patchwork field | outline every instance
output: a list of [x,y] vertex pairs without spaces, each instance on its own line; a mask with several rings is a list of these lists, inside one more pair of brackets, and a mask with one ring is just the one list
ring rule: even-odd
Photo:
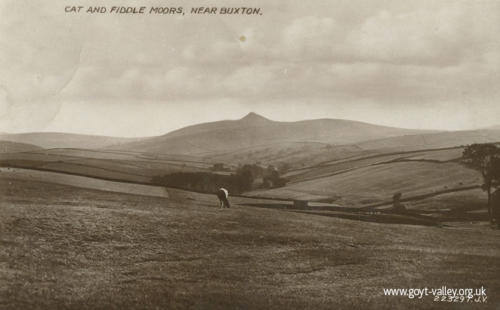
[[481,177],[479,173],[451,162],[439,163],[420,161],[406,161],[372,165],[352,169],[326,177],[321,177],[306,181],[288,184],[284,187],[268,190],[261,190],[252,192],[248,195],[259,197],[267,197],[309,200],[330,200],[345,206],[359,206],[368,205],[390,200],[393,194],[397,192],[402,192],[404,196],[410,197],[419,195],[432,194],[453,189],[465,188],[481,184]]
[[14,167],[52,171],[96,177],[105,179],[144,183],[145,182],[150,182],[152,177],[154,176],[177,172],[210,171],[212,164],[202,162],[193,157],[186,156],[183,161],[174,155],[163,155],[116,151],[108,151],[73,149],[52,149],[29,152],[0,154],[0,166],[9,167]]
[[401,161],[415,161],[438,162],[445,162],[456,161],[461,158],[463,150],[462,146],[457,148],[426,150],[407,152],[389,153],[391,152],[381,153],[370,153],[358,152],[351,156],[342,157],[338,159],[332,158],[316,164],[312,164],[298,169],[292,169],[283,176],[290,180],[289,183],[293,183],[320,178],[330,176],[359,168],[380,164]]

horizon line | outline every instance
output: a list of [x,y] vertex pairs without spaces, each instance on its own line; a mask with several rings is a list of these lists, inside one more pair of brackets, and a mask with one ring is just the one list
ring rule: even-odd
[[11,135],[34,134],[64,134],[101,137],[113,138],[134,139],[149,138],[163,136],[189,127],[225,121],[240,121],[252,116],[261,118],[270,122],[283,123],[295,123],[308,121],[327,120],[356,122],[375,126],[398,129],[422,131],[422,132],[429,131],[433,131],[434,133],[441,132],[454,132],[467,131],[482,130],[495,129],[500,126],[500,125],[496,125],[484,127],[480,127],[464,129],[446,129],[424,128],[419,129],[415,128],[409,128],[373,123],[365,121],[342,118],[314,118],[290,121],[286,121],[274,120],[252,111],[250,111],[240,118],[234,119],[222,119],[198,123],[194,123],[155,135],[135,136],[119,136],[102,134],[67,131],[46,131],[42,130],[36,131],[2,132],[0,132],[0,135]]

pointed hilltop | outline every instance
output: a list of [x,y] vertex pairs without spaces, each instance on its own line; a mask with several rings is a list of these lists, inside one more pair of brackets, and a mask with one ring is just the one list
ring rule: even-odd
[[254,112],[251,112],[239,120],[242,122],[251,123],[261,123],[274,122]]

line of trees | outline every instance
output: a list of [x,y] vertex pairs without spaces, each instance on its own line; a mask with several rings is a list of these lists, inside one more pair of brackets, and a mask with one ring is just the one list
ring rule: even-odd
[[465,147],[462,158],[464,163],[468,166],[480,172],[483,179],[483,184],[482,186],[483,190],[487,192],[488,200],[488,213],[491,221],[493,221],[492,193],[500,188],[500,148],[494,144],[488,143],[484,143],[482,144],[473,144]]
[[179,188],[203,192],[214,192],[221,187],[228,189],[231,193],[238,194],[255,189],[262,188],[271,188],[284,186],[286,183],[286,179],[280,177],[278,170],[272,166],[265,168],[255,164],[251,165],[247,164],[240,167],[232,174],[224,174],[209,172],[180,172],[159,176],[153,177],[152,182],[163,186]]

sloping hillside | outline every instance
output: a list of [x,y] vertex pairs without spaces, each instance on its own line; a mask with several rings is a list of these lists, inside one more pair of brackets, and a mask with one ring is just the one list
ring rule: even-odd
[[295,183],[291,183],[284,187],[269,190],[251,191],[250,196],[289,199],[320,200],[330,200],[342,205],[355,207],[374,204],[391,200],[392,195],[397,192],[402,192],[405,197],[424,195],[448,190],[479,186],[482,182],[480,174],[473,170],[464,167],[457,163],[449,162],[403,161],[371,165],[338,172],[333,174]]
[[30,144],[13,142],[9,141],[0,141],[0,153],[12,153],[23,152],[36,151],[41,149],[40,147]]
[[127,143],[138,140],[138,138],[122,138],[103,136],[87,135],[63,133],[45,132],[35,132],[33,133],[26,133],[14,134],[0,133],[0,140],[36,145],[43,148],[84,148],[88,149],[103,148],[112,145]]
[[489,128],[491,129],[471,130],[463,131],[445,132],[411,135],[372,140],[356,144],[363,149],[381,149],[393,151],[409,151],[421,149],[441,148],[465,145],[475,143],[483,143],[500,142],[500,128]]
[[187,127],[162,136],[145,139],[135,142],[109,147],[113,149],[159,153],[169,153],[207,155],[228,152],[260,146],[272,146],[280,143],[301,142],[335,144],[336,145],[357,143],[363,141],[405,135],[426,133],[429,131],[423,131],[380,126],[354,121],[334,119],[323,119],[292,122],[279,122],[270,120],[254,113],[251,113],[239,120],[230,120],[201,124]]
[[407,161],[417,161],[441,163],[450,162],[456,162],[462,157],[463,147],[457,147],[453,148],[428,150],[423,150],[408,152],[403,152],[389,153],[385,152],[380,154],[374,153],[366,155],[349,157],[338,160],[325,161],[318,164],[296,169],[289,169],[287,173],[283,176],[289,180],[289,183],[294,183],[326,177],[356,169],[385,163]]
[[352,144],[334,145],[322,142],[299,142],[277,143],[254,147],[240,148],[227,152],[207,156],[206,159],[213,161],[230,162],[234,163],[243,162],[260,162],[265,165],[270,164],[278,166],[285,164],[292,169],[315,166],[332,161],[368,156],[426,150],[432,150],[463,146],[474,143],[491,143],[500,141],[500,129],[486,129],[462,131],[416,134],[398,136],[380,139],[369,140]]
[[0,154],[0,166],[5,167],[13,167],[53,171],[79,175],[97,177],[109,180],[120,180],[130,182],[149,182],[154,176],[177,172],[210,171],[211,164],[191,160],[187,155],[184,161],[168,156],[150,156],[150,154],[118,152],[94,150],[70,149],[52,149],[19,153],[8,153]]
[[395,296],[384,296],[383,288],[438,288],[447,285],[459,288],[479,288],[483,285],[487,290],[487,303],[466,304],[472,309],[484,309],[499,302],[500,249],[498,243],[499,231],[480,224],[468,224],[463,228],[442,228],[407,225],[388,225],[245,206],[235,202],[230,210],[219,211],[215,196],[182,192],[170,195],[169,199],[104,192],[48,183],[8,178],[0,175],[0,233],[1,237],[0,300],[2,309],[435,309],[451,303],[435,302],[433,296],[425,296],[421,299]]
[[347,145],[333,145],[316,142],[290,142],[288,143],[276,143],[269,145],[258,146],[238,149],[230,152],[218,153],[204,157],[206,161],[238,164],[245,163],[259,163],[264,166],[273,165],[283,170],[298,169],[317,165],[325,162],[349,158],[355,156],[361,156],[379,153],[378,151],[370,150],[364,150],[353,144]]

